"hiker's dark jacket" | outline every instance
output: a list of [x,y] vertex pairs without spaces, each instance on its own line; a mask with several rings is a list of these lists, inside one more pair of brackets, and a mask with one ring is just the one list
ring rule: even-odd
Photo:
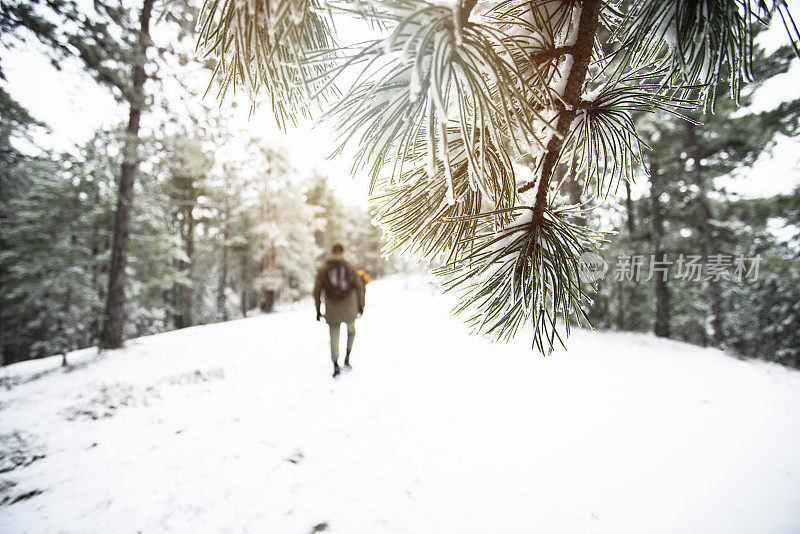
[[364,306],[364,290],[362,282],[355,269],[340,256],[331,256],[317,272],[314,289],[314,296],[316,308],[319,313],[321,304],[321,296],[325,291],[324,281],[331,263],[345,263],[349,284],[352,289],[348,295],[340,299],[332,299],[325,293],[325,319],[328,324],[336,324],[355,320],[358,313]]

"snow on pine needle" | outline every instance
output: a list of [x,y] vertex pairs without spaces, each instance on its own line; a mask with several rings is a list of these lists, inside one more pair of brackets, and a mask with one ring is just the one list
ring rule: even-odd
[[580,214],[577,205],[548,210],[540,221],[536,221],[534,210],[527,208],[499,231],[476,235],[472,240],[472,247],[468,256],[439,268],[435,272],[446,279],[444,290],[458,292],[462,297],[454,312],[468,315],[467,322],[476,333],[486,334],[494,339],[511,339],[528,319],[532,320],[533,344],[542,354],[553,351],[556,339],[563,344],[558,328],[558,319],[562,319],[561,327],[568,336],[571,324],[589,325],[585,310],[588,298],[579,280],[579,257],[585,251],[592,250],[601,239],[602,235],[572,221]]
[[[427,131],[419,131],[416,143],[410,150],[410,159],[399,176],[383,176],[377,182],[377,192],[373,199],[376,219],[386,229],[389,239],[386,252],[398,251],[426,258],[449,261],[466,252],[463,241],[479,231],[493,231],[511,221],[510,212],[516,201],[515,182],[511,160],[504,159],[505,153],[491,144],[493,138],[489,135],[476,134],[476,148],[484,163],[485,172],[478,174],[471,172],[468,161],[467,149],[458,129],[452,125],[447,136],[454,195],[459,201],[449,202],[447,188],[443,188],[438,174],[430,175],[428,167]],[[439,174],[443,162],[434,161]]]
[[583,106],[576,115],[565,140],[562,160],[570,166],[564,177],[583,173],[587,178],[583,184],[583,193],[601,201],[615,191],[621,180],[634,181],[636,169],[644,165],[643,151],[649,148],[636,129],[635,116],[657,109],[683,118],[688,121],[693,122],[685,113],[698,107],[698,100],[678,91],[658,99],[654,97],[660,86],[656,83],[652,71],[636,70],[619,77],[606,77],[601,73],[588,82],[587,86],[595,89],[584,91],[582,98]]
[[800,57],[800,34],[784,1],[742,0],[646,0],[632,3],[616,28],[615,37],[621,39],[620,55],[622,63],[633,67],[655,63],[668,69],[663,81],[665,86],[676,85],[701,86],[704,103],[712,108],[715,97],[716,82],[730,72],[729,84],[731,95],[737,103],[741,87],[753,79],[754,28],[767,26],[771,18],[777,13],[786,28],[794,50]]
[[[327,105],[321,118],[331,121],[341,136],[337,155],[351,142],[357,146],[354,169],[367,169],[377,218],[389,233],[388,250],[410,251],[428,262],[438,262],[447,287],[458,288],[463,300],[459,310],[473,309],[470,322],[477,330],[499,338],[509,338],[530,317],[538,349],[548,351],[557,337],[556,316],[582,321],[583,307],[589,300],[580,287],[577,259],[582,252],[600,247],[601,235],[578,223],[623,180],[631,180],[646,147],[637,132],[635,116],[661,109],[679,115],[714,102],[714,89],[730,71],[733,97],[751,77],[752,38],[774,16],[780,17],[799,56],[798,31],[783,1],[752,0],[609,0],[441,0],[213,0],[205,5],[200,45],[217,58],[226,84],[238,81],[268,91],[280,123],[309,113],[311,102]],[[359,43],[337,44],[336,17],[352,17],[367,23],[379,36]],[[578,206],[560,207],[560,194],[567,179],[578,184],[584,196]],[[518,182],[517,164],[527,165],[533,174]],[[518,209],[529,214],[530,220],[513,222]]]
[[539,143],[535,126],[544,120],[525,94],[520,74],[504,56],[503,35],[489,26],[471,22],[458,27],[452,6],[415,1],[370,2],[371,17],[390,29],[387,38],[373,40],[347,50],[339,59],[340,63],[329,75],[334,76],[346,69],[359,68],[358,75],[343,97],[328,113],[335,121],[344,145],[357,137],[359,148],[354,165],[357,169],[368,165],[373,187],[379,176],[386,173],[398,177],[420,130],[428,136],[429,169],[437,169],[436,160],[443,162],[439,175],[452,203],[457,200],[453,188],[453,166],[447,138],[452,125],[456,126],[467,148],[468,164],[473,174],[480,174],[486,171],[486,152],[479,149],[480,137],[489,135],[494,146],[510,143],[521,149]]
[[254,95],[262,91],[269,95],[273,111],[279,125],[285,128],[288,122],[296,124],[299,117],[311,117],[310,101],[313,97],[328,101],[336,96],[335,86],[326,85],[319,75],[325,67],[319,64],[309,65],[305,57],[312,51],[331,48],[334,44],[329,18],[324,16],[317,0],[205,0],[199,24],[198,48],[207,56],[218,60],[211,80],[220,79],[218,96],[221,100],[231,88],[244,87]]

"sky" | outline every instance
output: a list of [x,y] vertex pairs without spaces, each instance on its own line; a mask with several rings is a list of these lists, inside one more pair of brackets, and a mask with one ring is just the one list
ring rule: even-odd
[[[126,110],[116,102],[106,89],[97,85],[81,70],[76,62],[66,62],[60,72],[52,66],[36,43],[28,43],[3,52],[3,67],[8,81],[6,90],[36,117],[47,122],[51,132],[37,136],[36,141],[43,148],[69,150],[86,142],[97,128],[121,123],[126,117]],[[365,205],[368,195],[366,177],[352,175],[348,155],[331,160],[326,159],[336,145],[335,136],[330,125],[309,123],[283,134],[275,124],[268,106],[262,106],[250,117],[248,96],[242,93],[222,103],[222,109],[240,129],[271,142],[279,141],[286,147],[293,165],[302,171],[317,169],[329,176],[332,185],[346,202]],[[729,191],[746,196],[764,196],[790,192],[800,181],[800,141],[783,138],[770,153],[764,155],[751,169],[742,169],[722,182]],[[769,81],[757,93],[752,109],[756,111],[770,108],[778,102],[797,96],[800,85],[800,61],[796,61],[790,72]],[[786,32],[776,20],[772,27],[758,39],[769,50],[787,41]],[[800,17],[800,0],[786,2],[795,15]],[[646,183],[642,180],[634,186],[634,195],[646,192]],[[208,105],[217,105],[213,91],[206,99]]]

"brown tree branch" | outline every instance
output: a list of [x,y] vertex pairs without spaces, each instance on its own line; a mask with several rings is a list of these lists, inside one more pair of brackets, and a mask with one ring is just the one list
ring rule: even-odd
[[463,0],[460,16],[460,22],[462,26],[466,24],[472,11],[477,4],[477,0]]
[[[560,101],[556,103],[559,119],[557,129],[557,135],[553,135],[547,145],[544,157],[534,205],[534,221],[541,221],[547,205],[547,196],[549,185],[555,170],[555,166],[560,157],[564,141],[578,110],[582,103],[581,94],[586,77],[596,34],[598,28],[601,5],[601,0],[584,0],[581,5],[582,10],[577,31],[578,35],[572,51],[573,61],[567,81],[563,96],[564,103]],[[536,186],[536,181],[530,181],[517,190],[521,193],[531,189]]]
[[529,55],[528,58],[531,63],[538,64],[544,63],[551,60],[556,59],[565,54],[573,54],[575,50],[575,46],[566,45],[553,48],[549,50],[544,50]]

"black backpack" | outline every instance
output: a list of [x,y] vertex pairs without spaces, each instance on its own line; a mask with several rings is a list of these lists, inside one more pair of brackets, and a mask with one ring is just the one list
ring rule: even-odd
[[327,297],[333,300],[339,300],[344,298],[350,294],[352,287],[346,262],[342,261],[329,262],[326,268],[323,284]]

